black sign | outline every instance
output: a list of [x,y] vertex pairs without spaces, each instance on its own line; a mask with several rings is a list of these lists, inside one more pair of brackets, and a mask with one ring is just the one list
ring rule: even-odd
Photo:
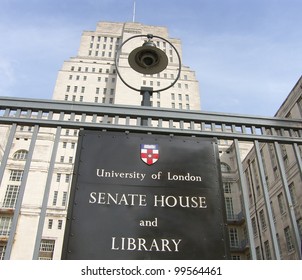
[[71,195],[62,258],[67,259],[200,259],[228,259],[228,243],[226,235],[224,206],[217,146],[213,139],[205,139],[193,137],[170,136],[111,132],[82,131],[79,141],[77,161]]

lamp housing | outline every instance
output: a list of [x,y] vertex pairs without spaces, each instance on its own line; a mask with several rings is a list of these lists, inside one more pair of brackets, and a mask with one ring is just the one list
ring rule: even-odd
[[145,42],[142,46],[135,49],[129,54],[128,59],[129,64],[132,69],[142,74],[152,75],[160,72],[167,68],[168,62],[168,58],[165,52],[156,47],[153,41],[150,40]]

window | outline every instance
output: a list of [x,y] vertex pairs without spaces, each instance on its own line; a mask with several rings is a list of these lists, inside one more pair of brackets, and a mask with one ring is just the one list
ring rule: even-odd
[[55,240],[50,240],[42,239],[41,242],[40,246],[39,259],[42,260],[52,260],[53,256],[54,249],[55,245]]
[[53,199],[52,204],[54,206],[57,204],[58,192],[59,191],[54,191]]
[[227,219],[229,220],[233,220],[234,218],[234,214],[233,205],[232,198],[230,197],[225,197],[225,203],[226,211]]
[[67,191],[63,192],[62,201],[62,206],[66,206],[67,202],[67,192],[65,192]]
[[22,179],[23,174],[23,170],[12,170],[11,169],[10,174],[9,180],[12,181],[21,181]]
[[256,220],[254,216],[251,221],[252,221],[252,226],[254,237],[258,236],[257,235],[257,229]]
[[283,193],[281,193],[277,196],[280,212],[282,214],[284,214],[286,212],[285,207]]
[[0,236],[9,236],[11,226],[12,218],[13,217],[4,216],[0,216]]
[[61,178],[61,173],[57,173],[56,182],[60,182]]
[[229,230],[230,246],[234,248],[235,247],[236,249],[239,245],[238,235],[237,230],[236,228],[230,228]]
[[13,159],[16,160],[26,160],[28,153],[28,151],[26,150],[19,150],[13,155]]
[[6,244],[1,244],[0,242],[0,260],[3,260],[4,258],[6,246]]
[[259,211],[261,226],[262,230],[265,230],[267,225],[266,224],[265,216],[263,208],[261,211],[260,209],[260,213]]
[[52,229],[53,221],[53,219],[49,219],[48,222],[48,229]]
[[58,220],[58,229],[61,230],[62,228],[63,220]]
[[70,179],[70,174],[66,174],[65,177],[65,183],[69,183]]
[[224,193],[230,193],[228,194],[232,193],[231,190],[231,183],[229,182],[225,182],[223,183]]
[[284,230],[284,231],[286,242],[288,252],[290,252],[294,250],[294,247],[291,234],[289,226],[288,228],[287,226]]
[[63,146],[62,144],[63,148],[65,148],[67,147],[67,142],[63,142]]
[[297,201],[295,189],[294,183],[292,183],[289,185],[289,189],[292,202],[293,205],[296,205]]
[[7,208],[14,208],[16,203],[19,191],[19,186],[17,185],[8,185],[6,191],[4,198],[3,204],[2,207]]
[[265,255],[267,260],[271,260],[271,254],[270,249],[269,242],[268,240],[264,242]]

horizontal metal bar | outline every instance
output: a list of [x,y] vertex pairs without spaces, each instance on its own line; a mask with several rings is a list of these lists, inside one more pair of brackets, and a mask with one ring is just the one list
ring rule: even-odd
[[302,125],[301,120],[289,119],[273,117],[271,118],[266,117],[242,115],[234,114],[218,113],[199,111],[194,111],[176,110],[161,108],[162,109],[134,106],[118,105],[87,103],[81,103],[53,100],[41,100],[21,98],[0,97],[0,109],[4,110],[8,108],[15,110],[19,109],[24,110],[30,109],[34,111],[42,110],[44,112],[52,111],[56,113],[64,111],[65,114],[73,113],[77,114],[81,114],[85,113],[89,115],[94,113],[97,114],[113,116],[114,115],[134,117],[142,116],[146,116],[154,119],[173,120],[193,121],[201,123],[202,122],[220,124],[242,126],[242,125],[259,128],[264,127],[270,127],[290,129],[291,128],[298,129],[302,129]]
[[257,140],[261,142],[272,142],[277,141],[281,143],[288,144],[296,143],[302,145],[302,138],[298,137],[289,137],[274,135],[260,135],[248,134],[236,133],[220,131],[206,131],[188,129],[184,129],[172,127],[158,127],[146,126],[128,125],[124,125],[103,123],[99,123],[91,122],[83,123],[75,121],[68,121],[66,120],[62,121],[58,120],[38,119],[14,118],[4,117],[0,117],[0,123],[5,124],[11,124],[15,123],[19,125],[30,126],[37,124],[43,127],[54,127],[62,126],[62,128],[77,129],[98,129],[121,130],[126,130],[134,132],[140,132],[145,131],[155,133],[169,134],[188,135],[192,135],[210,137],[216,137],[220,139],[233,139],[235,138],[242,141],[250,141]]

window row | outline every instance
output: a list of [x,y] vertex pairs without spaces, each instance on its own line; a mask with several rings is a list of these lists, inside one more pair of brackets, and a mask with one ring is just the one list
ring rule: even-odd
[[105,57],[114,58],[116,54],[116,52],[107,51],[109,52],[102,51],[100,53],[99,51],[95,51],[94,54],[92,50],[89,50],[88,52],[88,56],[103,57]]
[[[62,230],[63,224],[63,220],[59,220],[61,219],[57,220],[57,224],[56,227],[58,230]],[[52,219],[48,219],[48,229],[53,229],[54,224],[54,220]]]
[[[162,73],[157,73],[159,74],[154,75],[156,74],[148,75],[144,74],[143,76],[145,77],[149,76],[147,77],[154,77],[156,76],[158,78],[162,78],[166,79],[170,78],[171,79],[175,79],[175,76],[172,72],[169,76],[167,73],[160,74]],[[183,80],[188,80],[188,75],[184,74],[186,75],[183,75]],[[181,77],[180,78],[181,80]]]
[[73,162],[74,157],[72,156],[60,156],[59,158],[59,162],[62,163],[67,163],[72,164]]
[[[84,93],[85,93],[85,89],[86,89],[83,85],[82,87],[74,86],[73,89],[73,93],[79,93],[77,92]],[[71,91],[71,86],[69,85],[67,85],[66,90],[67,93],[70,93]],[[102,90],[105,95],[110,90],[107,88],[103,88],[103,90]],[[100,88],[98,87],[95,88],[95,93],[98,94],[100,93]],[[110,94],[114,94],[114,88],[111,88],[110,91]]]
[[94,48],[99,50],[100,49],[107,50],[105,49],[114,50],[114,48],[118,48],[118,45],[115,45],[111,43],[109,44],[105,43],[101,44],[99,43],[93,44],[95,43],[91,42],[89,48],[90,46],[90,49]]
[[[59,193],[59,191],[54,191],[52,197],[52,206],[63,206],[63,207],[67,206],[67,203],[68,195],[67,191],[64,191]],[[59,200],[60,197],[60,202]]]
[[[178,103],[178,108],[177,109],[183,109],[190,110],[190,106],[191,105],[187,104]],[[176,104],[173,102],[172,101],[171,106],[173,109],[176,109]]]
[[[80,75],[69,75],[69,80],[73,80],[80,81],[81,77]],[[104,82],[107,82],[105,83],[109,82],[109,78],[108,77],[104,77],[106,78],[103,78]],[[111,82],[114,83],[116,82],[116,78],[114,76],[112,79],[111,77]],[[97,76],[97,81],[99,82],[103,81],[102,80],[102,77],[99,76],[98,78]],[[82,80],[84,81],[87,81],[87,76],[82,76]],[[70,90],[70,87],[69,88]]]
[[91,42],[95,42],[94,41],[98,42],[102,42],[106,43],[108,42],[113,43],[115,40],[117,44],[118,43],[120,42],[120,37],[115,37],[99,36],[91,36]]
[[[188,93],[187,95],[186,93],[183,99],[183,95],[182,94],[178,94],[177,97],[178,97],[178,101],[183,101],[181,100],[185,99],[186,102],[189,102],[190,100]],[[172,101],[176,100],[176,96],[175,93],[171,93],[171,99]]]
[[[96,96],[93,101],[90,102],[101,103],[105,103],[103,104],[107,103],[112,104],[114,103],[114,98],[108,98],[104,97],[100,98]],[[70,101],[77,102],[75,101],[84,102],[84,96],[81,96],[77,97],[76,95],[68,96],[70,95],[65,95],[64,100],[66,101]],[[88,102],[87,100],[86,102]]]
[[70,183],[71,179],[72,174],[71,176],[71,174],[67,174],[57,173],[56,176],[56,182],[62,182],[62,181],[66,183]]
[[69,142],[71,143],[67,142],[62,142],[62,148],[66,149],[70,148],[71,149],[75,149],[76,143],[74,142]]
[[[108,69],[107,67],[103,73],[103,68],[99,68],[97,72],[97,69],[94,67],[92,67],[91,70],[92,73],[101,73],[112,74],[116,74],[116,70],[114,68],[111,73],[110,71],[109,67]],[[86,68],[79,66],[77,68],[77,70],[75,66],[71,66],[71,71],[85,72],[89,72],[90,67],[84,67]]]

